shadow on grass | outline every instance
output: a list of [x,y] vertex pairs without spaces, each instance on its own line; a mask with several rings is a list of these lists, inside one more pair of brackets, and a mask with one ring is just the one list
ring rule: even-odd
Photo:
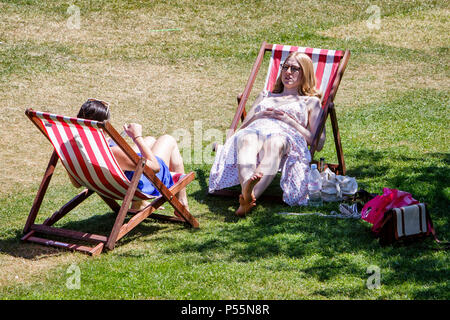
[[[15,237],[0,240],[0,251],[15,257],[19,257],[29,259],[35,259],[39,257],[44,257],[60,255],[69,251],[63,249],[26,242],[20,240],[24,235],[21,230],[15,230]],[[107,236],[110,234],[117,215],[113,212],[107,212],[107,213],[95,215],[80,221],[71,221],[67,222],[59,221],[55,227],[95,234]],[[156,225],[147,221],[155,221],[152,219],[143,221],[116,243],[116,248],[125,245],[138,239],[141,237],[150,235],[167,228],[169,223],[159,221]],[[95,244],[57,236],[43,235],[44,238],[58,241],[90,246],[95,246]],[[125,220],[125,224],[131,216],[129,215]],[[105,247],[103,254],[108,251]],[[66,217],[70,217],[70,211]]]
[[[444,216],[450,204],[446,189],[450,183],[450,153],[428,153],[419,158],[402,155],[392,156],[383,151],[360,150],[355,154],[351,155],[359,165],[355,167],[347,168],[347,175],[361,179],[376,179],[384,182],[383,187],[399,189],[411,193],[413,197],[422,202],[426,202],[439,218]],[[211,212],[224,217],[226,222],[239,221],[239,218],[232,217],[238,206],[238,197],[213,196],[208,194],[208,168],[198,168],[195,173],[201,189],[191,195],[198,201],[204,201],[208,206]],[[279,173],[268,189],[258,201],[258,206],[266,207],[275,203],[273,199],[264,197],[267,193],[281,198],[282,192],[279,186],[280,178]],[[241,187],[237,186],[228,189],[239,193]],[[382,195],[382,190],[369,190]],[[444,162],[445,166],[436,166],[439,161]],[[420,163],[431,163],[421,167]],[[290,207],[284,205],[285,209]]]
[[[385,182],[385,187],[398,189],[411,193],[413,197],[419,201],[427,203],[432,209],[432,215],[441,218],[445,218],[450,204],[448,195],[444,192],[450,184],[450,154],[446,153],[428,153],[419,158],[403,155],[387,156],[384,152],[378,151],[363,150],[356,153],[353,157],[360,160],[361,165],[349,169],[347,174],[359,178],[375,178]],[[436,162],[443,162],[446,166],[438,166]],[[373,190],[377,193],[381,194],[383,190]],[[419,165],[422,163],[427,163],[427,165]]]
[[[213,263],[219,254],[227,262],[252,262],[281,257],[300,259],[308,259],[313,256],[319,256],[312,265],[301,270],[309,276],[315,277],[319,281],[326,281],[332,278],[351,275],[367,279],[366,265],[363,266],[352,257],[361,256],[379,266],[383,271],[384,284],[392,287],[410,281],[425,287],[419,291],[412,293],[415,298],[442,297],[445,292],[441,283],[447,281],[449,273],[443,262],[443,254],[429,249],[437,247],[431,238],[412,244],[381,247],[371,233],[371,225],[361,220],[326,218],[315,216],[286,216],[275,213],[284,211],[307,212],[307,207],[290,207],[269,202],[258,201],[258,207],[245,219],[235,218],[229,207],[235,208],[237,200],[224,197],[220,198],[207,195],[207,169],[199,169],[196,174],[202,189],[193,195],[198,200],[203,200],[209,207],[212,213],[224,217],[225,224],[220,228],[220,232],[195,239],[187,239],[181,243],[171,246],[168,252],[200,254],[200,263]],[[428,153],[420,157],[401,155],[394,155],[380,151],[362,150],[350,156],[360,160],[360,166],[349,168],[348,175],[361,179],[381,181],[385,187],[403,190],[411,193],[416,200],[428,203],[437,234],[443,240],[447,240],[449,235],[447,213],[450,201],[445,191],[449,184],[450,171],[449,167],[450,155],[446,153]],[[367,289],[363,286],[350,290],[349,294],[358,294]],[[328,204],[320,209],[324,213],[330,208]],[[278,265],[276,270],[283,270],[284,265]],[[381,194],[383,190],[371,190]],[[330,288],[335,293],[340,289]]]
[[[371,264],[379,266],[382,273],[382,284],[388,291],[405,290],[411,298],[442,298],[448,295],[444,283],[449,280],[448,259],[444,253],[428,250],[434,244],[431,239],[405,246],[380,247],[370,232],[370,225],[360,220],[339,219],[314,216],[286,216],[275,213],[285,211],[307,212],[307,207],[290,207],[269,202],[261,201],[255,210],[244,220],[234,216],[236,199],[223,198],[207,196],[207,168],[200,168],[196,170],[200,190],[189,195],[197,201],[201,201],[209,207],[211,217],[220,216],[225,221],[219,225],[201,229],[194,237],[186,237],[179,241],[167,241],[162,251],[166,255],[179,254],[188,257],[191,264],[226,263],[256,263],[267,270],[300,272],[320,282],[330,282],[326,289],[320,289],[317,294],[329,296],[342,294],[342,289],[349,297],[363,295],[366,289],[363,285],[368,276],[365,269]],[[385,186],[411,192],[416,199],[428,203],[432,209],[431,213],[438,234],[444,240],[448,239],[448,198],[443,190],[448,186],[449,168],[449,155],[445,153],[424,154],[421,158],[401,155],[387,155],[380,151],[363,150],[349,156],[361,159],[359,166],[349,168],[348,174],[357,178],[376,179],[382,181]],[[79,221],[67,222],[63,227],[97,233],[108,231],[115,219],[113,212]],[[21,235],[18,230],[16,237],[0,242],[0,249],[12,255],[31,258],[44,254],[60,254],[59,250],[52,251],[44,246],[39,253],[29,254],[23,248],[20,255],[15,252]],[[120,241],[119,246],[165,228],[165,223],[151,224],[143,223]],[[338,288],[333,280],[340,279],[360,279],[361,286]],[[403,288],[407,283],[415,284],[411,290]],[[124,258],[133,257],[132,252],[121,254]],[[331,207],[325,205],[320,211],[325,212]],[[163,236],[154,241],[166,241]]]

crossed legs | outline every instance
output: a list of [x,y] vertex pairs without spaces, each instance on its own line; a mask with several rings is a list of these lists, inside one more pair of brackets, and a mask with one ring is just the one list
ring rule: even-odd
[[[185,174],[183,160],[176,141],[172,136],[168,135],[163,135],[156,139],[150,136],[144,138],[145,142],[155,155],[163,160],[168,166],[170,171]],[[180,192],[176,194],[177,197],[181,203],[181,204],[185,205],[187,210],[189,210],[187,196],[185,187]],[[144,207],[148,205],[148,202],[144,201],[134,201],[132,207],[134,209],[139,209]],[[139,150],[136,145],[132,148],[136,151],[140,151]]]
[[[236,212],[237,216],[245,216],[256,204],[256,199],[265,191],[276,175],[281,162],[282,156],[286,153],[287,145],[287,139],[283,136],[274,136],[264,139],[256,134],[247,134],[238,139],[237,151],[238,171],[242,192],[239,198],[239,202],[240,206]],[[257,158],[261,159],[258,166],[257,163]]]

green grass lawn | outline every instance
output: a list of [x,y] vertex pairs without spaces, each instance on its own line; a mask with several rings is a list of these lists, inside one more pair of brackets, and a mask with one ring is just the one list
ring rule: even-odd
[[[207,196],[210,164],[187,161],[186,168],[196,173],[196,180],[187,188],[191,212],[201,224],[199,229],[147,220],[117,243],[115,250],[96,257],[21,242],[22,230],[52,150],[51,146],[23,114],[26,107],[73,115],[89,96],[112,102],[112,123],[117,129],[125,121],[142,123],[145,134],[157,136],[183,128],[194,134],[194,121],[201,121],[203,130],[217,129],[225,134],[236,109],[236,95],[243,90],[262,41],[313,47],[351,50],[351,57],[336,97],[337,114],[348,174],[356,178],[360,187],[370,192],[381,194],[384,187],[408,191],[418,200],[428,204],[438,237],[448,241],[450,237],[448,213],[450,193],[449,102],[449,7],[443,1],[338,1],[130,1],[73,1],[80,10],[80,29],[70,29],[67,23],[71,16],[67,1],[0,0],[0,96],[4,112],[0,117],[0,176],[3,182],[0,190],[0,299],[449,299],[449,253],[431,249],[439,247],[430,239],[406,246],[381,247],[371,233],[371,226],[364,221],[306,216],[285,216],[278,212],[315,212],[309,207],[292,207],[263,200],[245,220],[234,217],[237,199]],[[57,224],[66,228],[97,233],[107,233],[116,218],[99,197],[93,196]],[[79,191],[72,187],[59,163],[38,218],[40,223]],[[336,162],[331,127],[327,126],[327,142],[320,156],[331,162]],[[376,4],[381,14],[380,29],[369,29],[366,23],[372,14],[366,10]],[[367,284],[373,265],[380,271],[380,288],[369,289]],[[70,288],[73,267],[79,271],[79,288]],[[265,76],[266,59],[255,84],[254,97]],[[338,204],[326,204],[320,211],[327,214],[337,210]],[[204,151],[212,141],[202,141]],[[166,203],[164,213],[172,210]]]

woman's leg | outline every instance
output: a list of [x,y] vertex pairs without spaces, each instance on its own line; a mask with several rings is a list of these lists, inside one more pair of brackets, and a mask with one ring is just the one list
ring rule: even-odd
[[259,165],[255,169],[251,176],[243,185],[242,190],[242,194],[239,199],[240,206],[236,212],[236,215],[243,216],[251,210],[256,204],[256,200],[264,191],[272,181],[277,173],[282,157],[286,153],[287,142],[286,138],[281,136],[276,136],[270,138],[263,142],[261,150],[259,154],[261,160]]
[[260,150],[262,146],[262,142],[259,138],[257,134],[248,133],[239,137],[237,141],[237,164],[239,180],[242,187],[244,187],[245,183],[249,180],[254,173],[256,169],[257,155]]
[[168,166],[170,171],[173,172],[184,173],[184,167],[183,160],[176,141],[175,138],[169,135],[163,135],[156,140],[151,149],[153,153],[164,161]]
[[238,175],[241,186],[241,194],[239,197],[239,203],[240,205],[236,212],[236,215],[243,216],[253,208],[256,204],[252,191],[254,186],[261,178],[261,174],[255,173],[258,153],[262,147],[262,142],[256,133],[248,133],[239,137],[237,141],[237,161]]
[[[151,136],[148,136],[144,138],[144,140],[147,145],[151,150],[153,146],[156,141],[156,139],[155,138]],[[134,151],[139,152],[139,147],[138,149],[137,145],[133,145],[133,147],[132,147]]]
[[[164,161],[169,168],[171,172],[183,173],[184,175],[185,172],[183,160],[180,152],[175,138],[169,135],[163,135],[156,140],[151,149],[153,153]],[[189,211],[187,195],[184,187],[176,196],[183,205],[185,205],[187,210]]]
[[283,156],[287,150],[287,141],[286,137],[282,136],[275,136],[270,138],[264,142],[263,147],[260,154],[261,161],[259,165],[256,169],[256,172],[261,172],[263,175],[259,182],[255,185],[253,190],[255,198],[257,198],[263,193],[273,180],[277,173]]

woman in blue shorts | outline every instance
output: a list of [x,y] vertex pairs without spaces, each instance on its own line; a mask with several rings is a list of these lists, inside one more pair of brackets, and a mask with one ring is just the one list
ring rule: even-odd
[[[135,123],[123,125],[124,132],[133,140],[134,144],[133,148],[139,156],[143,156],[147,160],[147,164],[155,172],[157,177],[162,181],[168,189],[175,183],[170,172],[185,174],[183,160],[176,142],[175,138],[169,135],[164,135],[156,139],[153,137],[143,137],[142,132],[142,125]],[[110,119],[109,104],[103,101],[95,99],[88,99],[82,106],[77,117],[91,120],[102,121]],[[135,165],[115,142],[111,138],[109,143],[112,151],[119,165],[127,177],[131,180],[135,169]],[[148,179],[145,175],[142,175],[137,188],[148,195],[159,196],[159,192]],[[180,202],[189,210],[188,205],[186,190],[182,189],[177,195]],[[134,201],[132,205],[132,209],[141,209],[149,204],[145,201]]]

